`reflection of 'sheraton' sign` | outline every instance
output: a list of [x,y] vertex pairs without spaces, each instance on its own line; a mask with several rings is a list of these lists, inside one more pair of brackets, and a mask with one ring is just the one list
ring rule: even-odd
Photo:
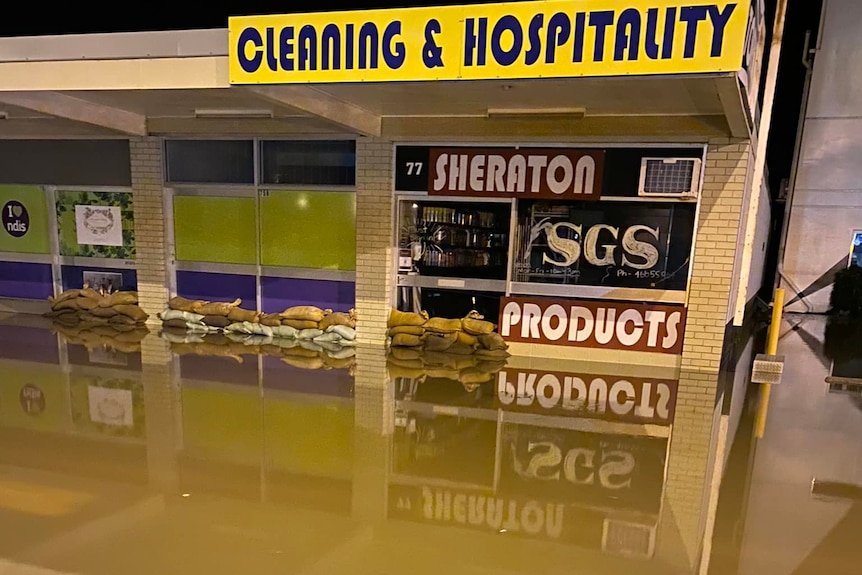
[[686,313],[684,307],[600,302],[554,300],[539,298],[504,298],[499,322],[501,335],[508,341],[517,342],[655,352],[681,354]]

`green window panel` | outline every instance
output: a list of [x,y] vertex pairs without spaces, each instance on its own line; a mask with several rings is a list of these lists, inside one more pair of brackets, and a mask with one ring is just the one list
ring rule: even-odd
[[356,213],[355,192],[326,192],[273,191],[261,198],[261,265],[338,270],[355,270],[356,254]]
[[178,196],[174,198],[174,219],[176,256],[179,261],[186,261],[243,264],[256,264],[257,245],[255,200],[251,198]]
[[[121,259],[135,259],[134,212],[131,192],[58,191],[56,195],[56,205],[59,239],[59,247],[60,255],[67,256]],[[123,246],[79,245],[77,239],[76,205],[110,206],[119,207],[121,211]]]
[[260,465],[263,446],[262,413],[261,401],[258,394],[206,389],[184,388],[182,392],[184,445],[187,451],[191,454],[220,461],[252,465]]
[[39,254],[50,254],[51,250],[50,245],[48,209],[45,193],[42,189],[36,186],[0,186],[0,210],[2,210],[2,230],[0,230],[0,252],[5,252]]

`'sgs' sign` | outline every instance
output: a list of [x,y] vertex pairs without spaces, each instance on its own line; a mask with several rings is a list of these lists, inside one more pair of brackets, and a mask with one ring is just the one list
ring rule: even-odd
[[554,345],[654,352],[679,355],[682,351],[686,314],[686,308],[679,306],[647,305],[570,300],[558,300],[539,298],[503,298],[499,323],[501,336],[508,342],[537,343]]
[[668,425],[673,421],[677,391],[677,381],[659,380],[647,381],[641,378],[604,376],[516,369],[504,369],[497,374],[497,403],[500,408],[510,411],[566,415],[619,421]]
[[428,173],[428,191],[431,196],[516,197],[520,199],[598,200],[600,196],[604,163],[604,150],[490,148],[486,149],[466,148],[432,148],[430,152],[430,169]]

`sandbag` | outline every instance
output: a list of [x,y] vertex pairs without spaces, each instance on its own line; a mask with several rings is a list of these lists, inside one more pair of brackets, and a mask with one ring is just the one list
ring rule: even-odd
[[472,335],[478,336],[491,334],[494,330],[496,326],[490,322],[478,319],[466,318],[461,320],[461,329],[465,332]]
[[285,310],[279,314],[283,319],[292,320],[298,320],[319,322],[323,320],[326,315],[333,310],[323,310],[314,306],[294,306]]
[[263,355],[277,357],[281,357],[281,348],[277,345],[274,342],[272,343],[261,345],[261,352]]
[[197,313],[203,306],[209,302],[201,300],[191,300],[178,296],[177,296],[169,300],[168,304],[168,308],[172,310],[189,312],[193,313]]
[[476,348],[472,346],[467,346],[457,342],[447,349],[446,352],[455,355],[472,355],[476,350]]
[[103,298],[99,302],[99,306],[104,308],[111,307],[118,305],[131,305],[139,303],[138,295],[137,292],[129,291],[119,291]]
[[421,354],[419,350],[409,348],[393,347],[389,351],[391,357],[402,360],[410,361],[421,360]]
[[79,311],[78,316],[82,322],[91,324],[96,325],[102,325],[107,324],[108,320],[107,318],[100,318],[94,315],[88,311]]
[[402,326],[422,326],[428,320],[428,316],[427,312],[423,311],[421,313],[403,312],[393,308],[390,313],[387,324],[387,327],[392,328]]
[[[296,347],[288,348],[282,348],[283,356],[299,357],[312,358],[320,356],[320,351],[316,349],[314,350],[307,349],[300,346],[298,340],[296,343]],[[320,346],[315,346],[316,348]]]
[[319,329],[326,331],[329,327],[339,325],[355,328],[356,322],[348,313],[340,312],[334,312],[325,316],[319,323]]
[[504,350],[489,350],[480,348],[479,350],[476,350],[475,355],[480,358],[485,359],[504,359],[512,356],[508,351]]
[[321,347],[325,351],[330,353],[334,353],[339,351],[343,349],[338,343],[334,342],[327,342],[315,341],[315,343]]
[[299,368],[313,370],[324,368],[324,364],[323,360],[318,354],[312,357],[286,356],[282,357],[282,362],[288,365]]
[[218,315],[205,315],[201,321],[205,324],[212,327],[220,328],[224,328],[231,324],[231,320],[229,320],[226,316]]
[[118,305],[113,307],[118,313],[129,317],[137,322],[142,323],[146,321],[149,317],[149,316],[142,308],[137,305]]
[[333,369],[348,369],[354,365],[355,361],[355,357],[353,356],[342,358],[334,358],[328,353],[322,357],[326,368]]
[[262,314],[259,319],[259,323],[271,327],[277,327],[282,325],[282,320],[279,314]]
[[457,364],[459,357],[442,352],[438,352],[425,350],[422,358],[425,365],[429,367],[445,367],[451,369],[456,369]]
[[249,335],[243,343],[247,346],[263,346],[272,344],[273,340],[272,336],[258,335]]
[[392,346],[399,347],[420,347],[423,343],[421,338],[417,336],[413,335],[405,334],[396,334],[392,339]]
[[350,340],[344,339],[342,338],[339,343],[341,346],[346,347],[356,347],[357,344],[356,340]]
[[435,367],[426,369],[427,377],[432,378],[446,379],[454,381],[459,381],[460,371],[455,369],[449,369],[441,367]]
[[78,305],[78,301],[86,298],[79,298],[75,297],[77,298],[64,300],[54,304],[53,309],[54,311],[58,311],[67,309],[77,311],[80,309]]
[[232,307],[226,316],[233,322],[244,322],[259,323],[260,312],[247,310],[237,307]]
[[222,346],[226,346],[230,343],[223,333],[214,332],[206,335],[205,337],[205,341],[210,344]]
[[355,349],[351,348],[342,348],[342,349],[335,351],[328,352],[327,355],[332,358],[338,360],[342,360],[355,357]]
[[76,310],[67,308],[67,309],[52,310],[43,314],[43,317],[52,318],[58,318],[64,315],[74,314]]
[[491,382],[494,378],[494,374],[485,372],[477,368],[473,367],[462,370],[459,375],[459,380],[462,384],[466,385],[481,384]]
[[116,325],[135,325],[137,322],[133,319],[127,316],[117,313],[115,315],[109,318],[109,323]]
[[319,345],[310,340],[299,340],[300,346],[305,349],[310,351],[319,352],[323,351],[323,348]]
[[312,321],[308,320],[299,320],[289,319],[287,320],[282,320],[282,325],[286,326],[291,327],[299,331],[307,329],[319,329],[319,322]]
[[475,348],[479,346],[479,339],[475,336],[474,336],[460,330],[457,334],[457,343],[471,347]]
[[434,318],[430,318],[423,326],[427,332],[447,334],[454,333],[461,330],[461,320],[456,319]]
[[356,330],[348,326],[342,325],[335,325],[329,327],[326,331],[330,333],[334,333],[341,337],[342,339],[346,340],[351,341],[355,340],[356,336]]
[[287,338],[294,339],[299,331],[294,328],[289,326],[277,326],[271,328],[274,337]]
[[426,333],[423,339],[424,341],[424,347],[426,351],[439,352],[446,351],[456,343],[457,339],[457,333],[445,334]]
[[200,323],[205,316],[200,314],[169,309],[157,315],[163,322],[175,319],[181,319],[187,322],[191,322]]
[[299,346],[299,342],[295,338],[280,337],[282,338],[276,337],[273,340],[273,345],[279,346],[278,347],[283,350],[290,349]]
[[338,333],[334,332],[326,332],[312,339],[315,343],[328,342],[333,342],[338,343],[342,338]]
[[91,311],[99,306],[100,300],[96,299],[83,297],[79,297],[76,301],[77,305],[77,309]]
[[83,297],[91,299],[98,300],[104,297],[94,289],[90,287],[86,287],[79,292],[79,297]]
[[190,322],[186,322],[186,329],[193,333],[199,333],[204,334],[209,333],[210,329],[216,329],[214,328],[210,328],[202,323]]
[[98,306],[91,309],[89,312],[98,317],[111,318],[119,314],[114,308],[97,307]]
[[239,334],[250,335],[251,331],[246,327],[246,322],[236,322],[230,324],[224,328],[223,328],[226,334]]
[[[160,334],[161,337],[170,343],[175,344],[191,344],[204,343],[202,337],[198,335],[193,335],[187,334],[184,330],[180,333],[176,333],[171,329],[163,329]],[[170,321],[176,321],[175,319]],[[173,345],[172,350],[173,352]]]
[[498,333],[491,333],[493,334],[483,335],[478,337],[479,342],[483,349],[492,351],[503,350],[507,350],[509,346]]
[[187,327],[188,322],[185,320],[180,318],[171,319],[163,322],[163,326],[170,328],[181,329],[185,331]]
[[237,299],[230,303],[224,302],[214,302],[206,303],[195,312],[205,316],[209,315],[226,317],[232,309],[238,307],[241,303],[242,299]]
[[252,335],[258,335],[270,338],[274,335],[271,327],[263,325],[258,323],[244,322],[244,325],[249,331]]
[[426,377],[426,373],[423,365],[419,361],[417,366],[405,366],[392,363],[387,365],[387,369],[391,380],[402,378],[407,379],[422,379]]
[[70,299],[74,299],[80,296],[81,289],[70,289],[61,293],[56,297],[49,297],[48,299],[52,304],[56,304]]
[[404,334],[420,336],[424,335],[425,331],[424,327],[420,326],[399,326],[388,329],[388,335],[392,337],[399,334]]
[[312,340],[317,337],[321,336],[324,332],[318,329],[306,329],[299,331],[296,335],[297,340]]

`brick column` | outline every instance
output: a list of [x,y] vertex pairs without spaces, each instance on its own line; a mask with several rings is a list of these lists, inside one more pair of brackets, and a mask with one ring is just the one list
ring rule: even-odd
[[159,337],[157,333],[151,333],[142,343],[141,348],[145,414],[148,470],[150,487],[155,490],[168,494],[175,494],[179,488],[179,475],[177,454],[180,443],[180,432],[182,424],[182,417],[179,393],[174,384],[173,356],[167,341]]
[[690,286],[690,298],[679,382],[678,400],[669,453],[660,554],[668,561],[690,569],[699,559],[702,547],[709,491],[711,486],[714,460],[711,456],[718,437],[716,398],[719,370],[734,274],[734,264],[740,230],[739,225],[750,155],[750,144],[748,140],[710,139],[705,169]]
[[135,225],[136,267],[140,305],[150,316],[150,322],[157,321],[155,314],[163,310],[169,297],[167,267],[167,254],[165,238],[166,228],[164,201],[162,139],[154,137],[130,138],[131,174]]
[[357,335],[359,344],[384,345],[386,325],[391,304],[393,224],[393,183],[392,178],[393,142],[371,138],[360,138],[357,142],[357,201],[356,307],[358,316]]

